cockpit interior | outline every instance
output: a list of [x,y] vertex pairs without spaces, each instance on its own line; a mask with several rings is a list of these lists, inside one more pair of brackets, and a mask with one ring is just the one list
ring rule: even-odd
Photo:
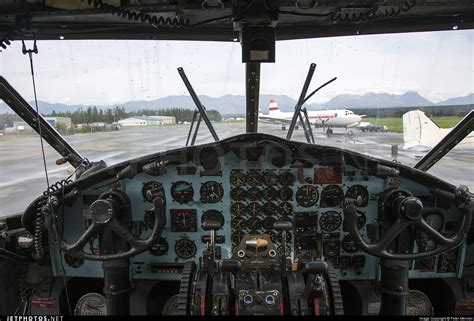
[[[5,78],[0,79],[0,96],[56,149],[62,162],[69,162],[76,170],[73,177],[52,184],[19,214],[0,218],[0,314],[51,315],[179,315],[183,316],[286,315],[296,316],[381,315],[445,315],[473,313],[472,227],[473,195],[465,185],[456,186],[420,169],[337,147],[296,141],[258,132],[260,64],[276,60],[275,40],[339,36],[357,33],[384,33],[447,29],[457,20],[466,29],[474,27],[474,5],[464,2],[452,5],[444,1],[354,1],[351,5],[333,1],[271,1],[265,0],[205,1],[122,1],[85,1],[80,4],[59,4],[54,1],[0,1],[0,34],[9,34],[1,43],[8,50],[8,42],[21,41],[21,31],[32,27],[38,40],[58,39],[59,34],[72,39],[159,39],[233,41],[238,38],[242,45],[242,57],[246,70],[246,132],[210,143],[179,148],[135,158],[110,166],[99,160],[90,161],[77,153],[12,87]],[[465,121],[463,131],[474,129],[472,117]],[[302,117],[297,108],[290,132]],[[200,116],[208,126],[204,109]],[[308,87],[298,102],[303,103]],[[428,160],[440,159],[440,152]],[[150,37],[150,23],[155,31]],[[193,99],[198,96],[190,89]]]

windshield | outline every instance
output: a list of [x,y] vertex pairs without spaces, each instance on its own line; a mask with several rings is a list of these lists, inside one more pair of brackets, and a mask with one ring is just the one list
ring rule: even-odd
[[[343,148],[412,166],[473,107],[474,85],[473,31],[452,31],[328,38],[277,42],[276,64],[263,64],[261,69],[258,131],[286,138],[294,110],[310,65],[313,61],[318,66],[307,94],[334,77],[338,78],[310,98],[304,105],[315,143]],[[91,161],[103,160],[112,165],[132,158],[185,146],[196,106],[177,72],[177,67],[182,67],[200,99],[219,138],[245,133],[245,68],[241,61],[240,43],[159,41],[38,41],[39,54],[33,56],[40,113],[54,126],[79,153]],[[29,202],[45,190],[46,186],[39,136],[33,132],[2,102],[0,106],[0,199],[2,216],[23,211]],[[33,90],[28,57],[21,54],[21,42],[17,41],[0,55],[0,74],[33,106]],[[466,149],[449,155],[430,171],[453,184],[466,184],[473,190],[472,152]],[[60,157],[52,148],[46,145],[46,163],[51,184],[73,174],[71,165],[55,166],[55,160]],[[202,122],[194,144],[213,142],[213,136]],[[297,122],[291,140],[307,141],[302,125]]]

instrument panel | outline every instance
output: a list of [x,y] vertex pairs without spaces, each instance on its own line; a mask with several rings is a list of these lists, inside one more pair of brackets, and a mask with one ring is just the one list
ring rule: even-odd
[[[251,155],[245,160],[232,149],[218,154],[217,168],[209,169],[196,157],[177,164],[170,163],[166,165],[166,173],[157,175],[141,172],[131,179],[123,180],[120,187],[130,197],[132,210],[132,231],[143,238],[148,236],[153,226],[152,195],[157,192],[164,193],[166,201],[166,225],[161,239],[148,251],[132,258],[132,274],[135,279],[179,279],[179,266],[188,261],[198,263],[210,240],[210,231],[203,231],[202,224],[205,220],[218,221],[221,227],[216,233],[216,244],[220,247],[219,258],[230,258],[242,238],[248,234],[267,234],[280,253],[284,253],[292,263],[301,266],[306,262],[322,258],[334,265],[340,279],[355,280],[374,280],[379,266],[377,258],[361,252],[344,225],[344,203],[350,200],[358,202],[357,225],[364,239],[370,237],[371,225],[377,218],[380,194],[389,186],[390,180],[369,173],[357,167],[345,163],[344,155],[311,162],[296,161],[275,165],[271,144],[262,146],[257,156]],[[428,260],[414,261],[410,271],[410,277],[453,277],[461,273],[462,247]],[[65,216],[65,235],[72,240],[80,235],[90,203],[107,189],[102,182],[83,191],[82,196],[68,210],[82,214]],[[85,261],[71,266],[65,259],[64,267],[68,276],[101,276],[100,262]],[[401,176],[399,180],[402,187],[421,197],[429,196],[429,188]],[[272,225],[278,220],[290,220],[294,228],[286,233],[286,248],[282,248],[282,233],[275,230]],[[445,229],[449,229],[449,220],[442,223]],[[97,244],[91,244],[91,249],[97,248]],[[61,271],[58,263],[55,271]]]

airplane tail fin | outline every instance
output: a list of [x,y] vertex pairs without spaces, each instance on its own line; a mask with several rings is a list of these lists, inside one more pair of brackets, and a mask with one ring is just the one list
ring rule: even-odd
[[278,114],[282,112],[280,111],[276,100],[272,99],[269,103],[269,113],[270,115],[274,114]]
[[419,145],[426,146],[430,146],[433,136],[439,136],[440,128],[420,110],[416,110],[408,112],[403,115],[403,135],[404,143],[403,148],[408,149]]

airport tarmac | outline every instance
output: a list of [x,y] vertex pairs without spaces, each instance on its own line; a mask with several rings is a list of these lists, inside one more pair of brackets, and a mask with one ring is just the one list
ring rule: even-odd
[[[39,136],[33,135],[6,135],[0,137],[0,216],[22,212],[31,201],[42,193],[47,187],[41,152]],[[118,131],[71,135],[65,137],[79,153],[91,161],[104,160],[109,166],[129,159],[162,151],[184,147],[189,129],[189,125],[176,125],[172,126],[124,129]],[[404,142],[401,133],[362,133],[355,130],[353,136],[347,136],[344,129],[335,129],[335,134],[329,137],[320,129],[313,129],[316,143],[349,149],[372,156],[390,160],[396,160],[412,167],[425,152],[399,150],[398,156],[393,157],[391,153],[392,145],[400,145]],[[474,191],[474,172],[472,152],[455,149],[444,159],[429,171],[455,185],[464,184]],[[55,160],[60,157],[53,149],[45,144],[46,159],[49,179],[51,184],[69,176],[73,168],[67,164],[59,166],[55,165]],[[214,123],[218,136],[222,139],[243,133],[245,129],[245,123]],[[280,126],[269,124],[259,124],[259,131],[281,137],[286,137],[286,131],[282,131]],[[195,144],[201,144],[213,141],[212,137],[203,123]],[[306,141],[302,129],[294,131],[293,140]]]

